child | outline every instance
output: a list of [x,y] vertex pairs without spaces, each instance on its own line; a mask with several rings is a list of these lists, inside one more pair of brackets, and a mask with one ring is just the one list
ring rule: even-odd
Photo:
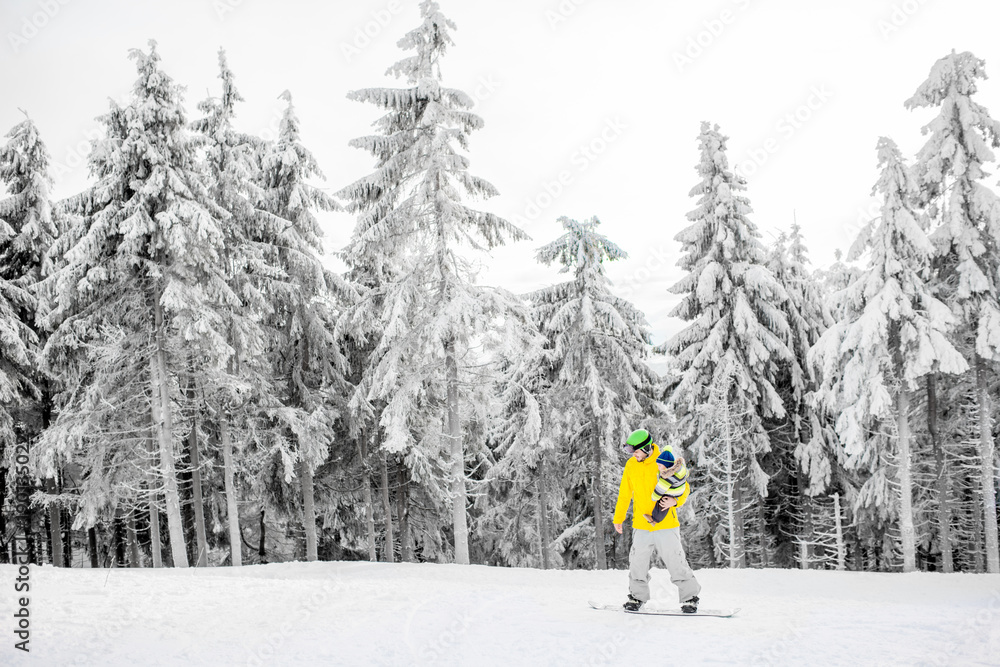
[[652,499],[654,503],[654,509],[651,515],[644,515],[645,520],[654,525],[664,520],[670,508],[663,509],[660,504],[661,499],[667,496],[677,498],[684,494],[687,486],[688,471],[683,458],[676,458],[670,446],[666,444],[656,460],[659,471],[657,483],[652,494]]

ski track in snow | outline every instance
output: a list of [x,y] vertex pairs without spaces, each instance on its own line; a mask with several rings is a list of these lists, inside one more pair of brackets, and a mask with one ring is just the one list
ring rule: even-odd
[[[113,667],[131,665],[644,665],[661,663],[665,651],[686,667],[693,665],[1000,665],[1000,575],[901,574],[783,570],[698,570],[703,607],[742,607],[734,619],[635,616],[589,609],[587,599],[608,603],[623,600],[627,591],[626,571],[549,571],[453,565],[320,562],[186,570],[59,570],[49,567],[31,568],[31,654],[15,650],[12,624],[15,566],[0,565],[0,614],[5,620],[0,665],[95,665]],[[665,570],[654,570],[652,605],[676,606],[676,593]]]

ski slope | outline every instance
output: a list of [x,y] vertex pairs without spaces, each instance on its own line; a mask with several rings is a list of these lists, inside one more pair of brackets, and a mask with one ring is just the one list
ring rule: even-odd
[[[187,665],[657,665],[669,654],[671,664],[691,665],[1000,665],[1000,575],[885,574],[783,570],[699,570],[704,607],[742,607],[740,614],[732,619],[639,616],[589,609],[587,599],[610,602],[625,598],[628,575],[622,571],[549,571],[432,564],[388,564],[361,562],[320,562],[187,570],[58,570],[50,567],[32,568],[30,655],[14,649],[12,626],[15,566],[0,566],[0,614],[4,619],[0,665]],[[653,601],[674,607],[676,596],[666,571],[654,570]]]

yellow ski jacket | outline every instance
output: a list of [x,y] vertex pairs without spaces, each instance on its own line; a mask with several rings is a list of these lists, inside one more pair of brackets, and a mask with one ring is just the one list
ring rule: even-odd
[[656,459],[660,452],[658,446],[654,444],[650,455],[641,463],[631,456],[625,464],[613,519],[614,524],[624,523],[630,502],[633,506],[632,526],[636,529],[650,531],[679,527],[679,522],[677,518],[676,509],[685,503],[690,493],[690,485],[686,483],[684,493],[677,498],[677,505],[669,510],[664,520],[654,526],[644,519],[643,514],[651,514],[654,507],[652,496],[659,477]]

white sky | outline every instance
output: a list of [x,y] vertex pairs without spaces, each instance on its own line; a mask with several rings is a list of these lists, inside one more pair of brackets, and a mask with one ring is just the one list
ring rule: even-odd
[[[987,71],[1000,76],[997,0],[718,0],[705,2],[635,0],[440,0],[443,12],[458,24],[455,47],[443,62],[444,83],[474,95],[487,127],[472,136],[471,172],[496,184],[502,195],[477,205],[520,223],[533,239],[494,252],[480,279],[522,293],[562,279],[555,270],[536,264],[533,251],[562,233],[556,218],[599,216],[605,233],[631,255],[608,269],[619,291],[646,312],[657,344],[683,326],[666,315],[678,299],[665,290],[678,279],[679,244],[673,240],[695,203],[687,194],[696,181],[697,136],[701,119],[718,123],[729,138],[730,162],[746,164],[754,220],[768,244],[798,216],[816,266],[830,264],[835,249],[849,247],[862,210],[870,209],[877,137],[887,133],[911,157],[922,143],[920,128],[933,114],[905,111],[903,103],[926,77],[934,61],[952,50],[969,50],[987,61]],[[349,89],[400,84],[383,76],[387,67],[404,56],[394,43],[418,22],[418,0],[143,0],[0,0],[0,132],[20,121],[20,107],[35,119],[59,169],[55,195],[68,197],[89,182],[83,158],[109,98],[123,99],[137,76],[126,52],[156,38],[165,71],[186,87],[188,109],[218,88],[216,51],[223,45],[245,102],[238,111],[240,130],[273,133],[283,106],[277,95],[289,88],[303,125],[303,138],[323,166],[331,192],[372,171],[372,157],[346,145],[350,139],[368,133],[378,109],[346,100]],[[326,216],[329,250],[342,248],[354,225],[346,213]],[[1000,93],[993,79],[982,86],[978,100],[1000,116]],[[682,68],[676,59],[698,36],[706,47]],[[547,201],[546,185],[556,183],[562,173],[565,186]],[[783,119],[811,101],[796,126]],[[585,156],[579,148],[592,143],[602,154]],[[367,26],[369,43],[356,41]],[[761,166],[747,162],[755,151]]]

